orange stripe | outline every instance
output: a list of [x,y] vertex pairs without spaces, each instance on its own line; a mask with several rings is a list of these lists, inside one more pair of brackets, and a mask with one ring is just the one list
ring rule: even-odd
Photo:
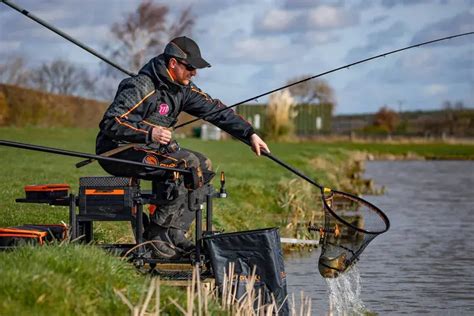
[[168,74],[174,83],[175,79],[167,68],[166,69],[166,70]]
[[149,122],[145,120],[142,121],[142,122],[151,126],[156,127],[161,127],[163,126],[156,125]]
[[150,96],[155,93],[155,90],[154,90],[147,95],[141,100],[132,107],[129,111],[124,114],[119,117],[122,118],[126,116],[141,104]]
[[209,95],[198,90],[193,87],[191,87],[191,90],[202,95],[207,99],[205,100],[211,100],[213,99],[209,97]]
[[85,192],[86,195],[124,195],[124,190],[122,189],[102,190],[96,189],[86,189]]
[[0,237],[26,237],[37,238],[41,238],[45,236],[40,236],[32,234],[22,234],[4,233],[0,233]]
[[136,131],[141,132],[147,134],[148,134],[148,131],[136,128],[135,127],[131,125],[120,121],[121,120],[117,117],[115,117],[115,120],[121,125],[123,125]]
[[43,236],[47,235],[47,232],[38,231],[34,230],[29,230],[10,228],[2,228],[1,230],[0,228],[0,233],[5,233],[3,232],[9,233],[26,234],[43,235]]
[[47,184],[45,185],[28,185],[24,187],[24,190],[27,191],[42,191],[47,190],[51,191],[68,189],[71,187],[67,184]]

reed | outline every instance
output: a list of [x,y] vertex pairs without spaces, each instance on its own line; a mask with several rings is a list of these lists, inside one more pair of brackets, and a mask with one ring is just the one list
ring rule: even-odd
[[[276,304],[274,297],[271,303],[263,304],[263,293],[256,291],[254,287],[256,280],[256,269],[254,268],[252,273],[246,286],[246,291],[239,299],[237,296],[237,288],[232,281],[239,278],[235,271],[235,267],[233,263],[229,263],[228,271],[225,275],[222,287],[219,292],[217,289],[210,289],[201,282],[198,267],[194,267],[192,277],[189,284],[186,288],[186,299],[184,304],[180,304],[177,298],[167,297],[168,302],[175,306],[179,314],[190,316],[202,316],[219,314],[224,315],[247,316],[268,316],[277,314],[280,307]],[[159,278],[152,278],[136,304],[133,304],[129,298],[120,290],[114,289],[116,294],[129,309],[131,316],[160,315],[160,288],[161,282]],[[290,316],[311,316],[311,300],[301,292],[301,300],[296,304],[294,295],[291,296],[290,307]]]

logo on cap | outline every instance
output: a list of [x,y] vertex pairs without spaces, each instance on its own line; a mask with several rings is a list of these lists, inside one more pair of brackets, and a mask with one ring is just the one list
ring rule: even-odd
[[163,104],[160,104],[159,109],[159,113],[160,115],[164,115],[168,114],[169,110],[169,105],[165,103],[161,103]]

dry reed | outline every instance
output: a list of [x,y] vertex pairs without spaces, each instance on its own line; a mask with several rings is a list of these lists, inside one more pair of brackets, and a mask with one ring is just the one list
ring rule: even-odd
[[[175,298],[168,297],[169,302],[177,308],[182,315],[191,316],[211,315],[212,311],[216,311],[216,307],[211,309],[210,303],[213,302],[219,311],[230,315],[241,316],[256,316],[277,315],[279,308],[272,294],[272,302],[267,304],[263,304],[263,293],[255,291],[256,273],[255,267],[246,285],[246,291],[241,298],[237,298],[237,288],[232,281],[239,278],[235,271],[235,267],[232,262],[229,266],[228,273],[225,274],[220,298],[217,289],[211,290],[200,281],[199,267],[194,267],[192,278],[190,283],[186,289],[186,306],[181,305]],[[135,306],[120,290],[114,289],[115,292],[122,301],[130,310],[130,314],[133,316],[159,315],[163,311],[160,306],[160,278],[152,278],[145,292],[144,291]],[[301,300],[298,309],[293,294],[290,304],[290,316],[307,316],[311,315],[311,302],[310,298],[305,297],[301,291]]]

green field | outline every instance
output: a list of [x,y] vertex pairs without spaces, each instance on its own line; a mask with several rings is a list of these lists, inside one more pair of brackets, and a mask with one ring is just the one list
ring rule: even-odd
[[[257,157],[244,145],[237,141],[205,142],[195,139],[184,139],[180,141],[181,146],[205,153],[213,162],[215,172],[225,171],[226,177],[226,185],[229,195],[228,199],[215,201],[216,213],[215,222],[218,228],[227,230],[248,229],[284,225],[286,218],[278,204],[278,196],[281,185],[296,177],[265,157]],[[15,203],[15,199],[24,196],[23,187],[29,184],[68,183],[77,192],[79,176],[107,175],[96,162],[80,169],[75,168],[74,164],[82,159],[6,147],[0,147],[0,154],[5,172],[1,175],[0,218],[0,225],[5,226],[33,222],[56,223],[60,221],[67,221],[67,212],[65,208],[52,208],[48,206]],[[3,139],[12,140],[90,153],[94,153],[95,130],[73,129],[37,129],[33,128],[21,129],[0,129]],[[334,164],[338,165],[348,157],[347,151],[336,148],[327,149],[325,145],[311,144],[271,144],[272,153],[294,166],[300,169],[311,177],[316,177],[320,182],[330,186],[337,185],[328,180],[328,175],[317,166],[313,166],[308,162],[315,157],[324,157],[333,159]],[[107,241],[116,240],[128,232],[128,225],[118,230],[107,225],[99,225],[97,235]],[[213,183],[219,185],[218,176]]]
[[[0,298],[0,314],[33,314],[37,315],[92,314],[127,314],[127,308],[113,292],[113,288],[124,289],[133,297],[138,298],[146,278],[138,274],[127,264],[90,246],[66,245],[24,249],[0,254]],[[181,146],[202,152],[210,158],[216,171],[225,171],[229,198],[215,201],[215,212],[214,223],[217,229],[232,231],[277,226],[282,228],[282,235],[295,235],[289,222],[306,220],[307,213],[314,210],[318,195],[318,191],[265,157],[257,157],[244,145],[236,141],[202,141],[195,139],[182,139]],[[77,170],[73,165],[81,159],[0,146],[0,155],[2,170],[0,177],[0,227],[32,223],[56,223],[68,221],[67,208],[15,203],[15,199],[24,196],[23,187],[29,184],[68,183],[76,193],[79,177],[86,176],[107,175],[96,163]],[[353,151],[367,151],[375,155],[390,154],[402,157],[412,153],[424,157],[440,159],[474,159],[474,145],[422,144],[411,145],[399,144],[305,142],[301,143],[269,143],[273,154],[328,187],[355,192],[361,192],[356,180],[350,180],[357,171]],[[0,139],[17,141],[78,151],[93,153],[96,131],[92,129],[80,129],[0,128]],[[99,242],[124,242],[131,240],[131,230],[128,223],[98,223],[95,233]],[[164,288],[166,295],[183,296],[181,292]],[[174,308],[165,300],[166,307],[171,314]]]

